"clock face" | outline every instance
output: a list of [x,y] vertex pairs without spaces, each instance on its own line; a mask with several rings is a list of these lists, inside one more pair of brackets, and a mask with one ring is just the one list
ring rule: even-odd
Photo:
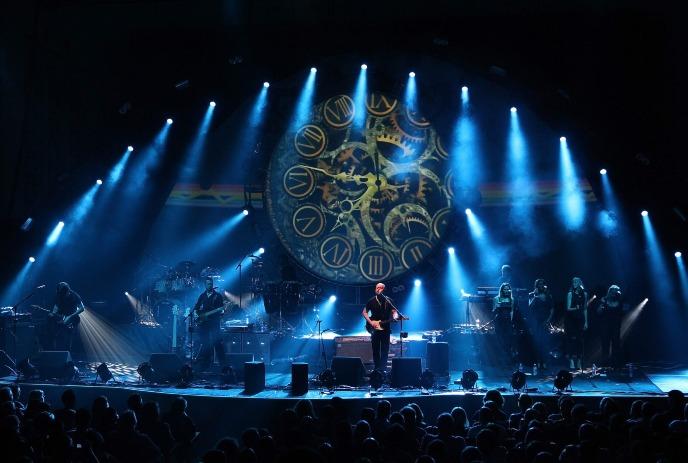
[[313,107],[308,122],[285,135],[272,156],[267,185],[267,201],[271,220],[280,240],[295,259],[309,271],[323,278],[343,284],[365,284],[395,278],[422,262],[442,239],[452,208],[451,173],[448,168],[447,151],[429,121],[394,97],[372,92],[366,97],[365,114],[358,114],[352,98],[347,95],[335,95]]

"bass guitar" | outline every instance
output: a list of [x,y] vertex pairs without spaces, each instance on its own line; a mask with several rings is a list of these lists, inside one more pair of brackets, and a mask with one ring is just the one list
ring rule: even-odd
[[196,324],[200,326],[206,323],[217,314],[223,315],[228,306],[232,304],[227,300],[222,306],[212,310],[203,312],[196,312],[195,319]]

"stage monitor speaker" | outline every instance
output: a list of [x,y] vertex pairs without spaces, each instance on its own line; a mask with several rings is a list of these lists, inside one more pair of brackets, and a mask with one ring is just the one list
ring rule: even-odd
[[428,342],[426,350],[426,367],[433,372],[435,376],[445,377],[449,375],[449,346],[447,342]]
[[225,361],[224,365],[231,366],[236,375],[238,381],[244,381],[244,364],[247,362],[254,362],[254,353],[226,353],[225,356]]
[[244,381],[245,385],[244,394],[255,394],[264,390],[265,388],[265,365],[263,362],[253,361],[244,363]]
[[155,375],[158,381],[167,382],[172,382],[179,381],[181,377],[180,371],[183,364],[182,360],[174,353],[151,353],[149,362],[155,373]]
[[365,369],[362,361],[360,357],[345,357],[337,356],[332,359],[331,368],[335,377],[335,384],[339,385],[358,386],[361,384],[365,373]]
[[413,386],[418,387],[420,384],[420,378],[422,367],[420,357],[405,357],[401,358],[396,358],[392,359],[391,382],[392,387],[400,387]]
[[44,379],[46,378],[59,379],[64,373],[64,368],[67,362],[72,361],[71,355],[69,351],[41,351],[36,356],[31,359],[33,364],[38,370],[40,378]]
[[291,395],[305,395],[308,391],[308,363],[296,362],[291,364]]

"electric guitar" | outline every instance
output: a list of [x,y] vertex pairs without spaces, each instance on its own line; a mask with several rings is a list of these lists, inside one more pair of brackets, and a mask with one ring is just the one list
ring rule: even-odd
[[399,316],[399,317],[395,319],[393,318],[385,320],[370,320],[374,323],[372,324],[366,320],[365,324],[365,328],[368,333],[372,335],[376,331],[382,331],[386,329],[384,325],[388,325],[392,322],[396,322],[402,320],[406,321],[410,319],[407,317],[403,317]]
[[[31,305],[32,308],[38,310],[48,313],[48,320],[54,325],[58,327],[75,328],[80,324],[80,317],[77,315],[71,316],[67,316],[56,313],[37,305]],[[69,321],[66,320],[69,318]]]

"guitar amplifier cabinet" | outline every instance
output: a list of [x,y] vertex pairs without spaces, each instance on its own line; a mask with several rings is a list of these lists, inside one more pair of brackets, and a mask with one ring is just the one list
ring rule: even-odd
[[255,361],[270,363],[271,358],[270,353],[271,333],[249,333],[224,333],[225,349],[227,353],[249,353],[253,354]]

